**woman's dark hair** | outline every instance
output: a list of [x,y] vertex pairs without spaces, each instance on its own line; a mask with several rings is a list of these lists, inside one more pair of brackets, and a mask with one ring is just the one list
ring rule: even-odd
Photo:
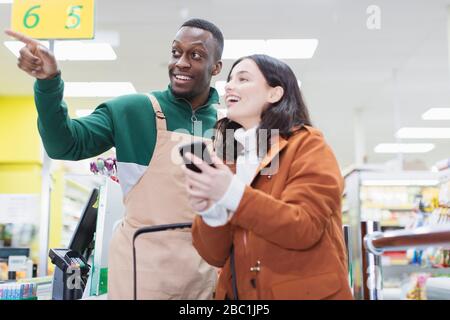
[[[266,134],[267,138],[266,143],[258,143],[258,155],[261,157],[267,153],[267,147],[270,147],[271,135],[271,130],[276,129],[283,138],[287,138],[293,133],[294,129],[298,128],[304,125],[312,126],[308,111],[301,94],[297,79],[291,68],[285,63],[275,58],[266,55],[256,54],[240,58],[234,62],[228,75],[228,82],[230,79],[230,75],[235,66],[245,59],[250,59],[255,62],[262,73],[269,86],[274,87],[281,86],[284,91],[283,97],[277,102],[269,106],[261,115],[261,120],[257,132],[258,142],[261,142],[261,129],[265,129]],[[234,138],[234,131],[242,126],[226,117],[217,122],[215,126],[216,131],[214,144],[218,153],[221,158],[231,160],[230,157],[235,160],[241,148]],[[227,154],[231,149],[234,154]]]

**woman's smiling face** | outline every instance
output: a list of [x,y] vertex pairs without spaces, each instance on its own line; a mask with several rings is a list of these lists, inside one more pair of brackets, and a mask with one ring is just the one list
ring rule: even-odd
[[225,101],[227,108],[227,117],[231,120],[237,122],[247,129],[254,127],[260,122],[262,112],[273,102],[273,91],[275,88],[269,86],[265,78],[255,62],[250,59],[244,59],[235,66],[231,72],[227,83],[225,87]]

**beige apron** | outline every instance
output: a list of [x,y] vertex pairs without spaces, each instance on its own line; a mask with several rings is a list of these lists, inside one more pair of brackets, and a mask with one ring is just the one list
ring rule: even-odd
[[[164,115],[158,102],[153,95],[148,95],[156,114],[157,138],[155,149],[148,168],[138,182],[129,192],[124,200],[126,214],[122,222],[115,231],[110,246],[108,272],[108,299],[133,299],[132,237],[137,229],[146,226],[188,222],[192,222],[195,214],[189,205],[184,183],[184,175],[181,169],[182,160],[178,152],[178,145],[204,139],[186,134],[167,131]],[[191,229],[181,229],[140,235],[136,240],[137,282],[137,299],[211,299],[216,284],[217,272],[215,268],[207,264],[198,254],[192,244]]]

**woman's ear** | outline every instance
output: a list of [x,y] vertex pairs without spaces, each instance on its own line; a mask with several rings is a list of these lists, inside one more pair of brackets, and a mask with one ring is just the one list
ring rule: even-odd
[[268,101],[270,103],[276,103],[280,101],[284,94],[284,90],[281,86],[277,86],[270,89]]

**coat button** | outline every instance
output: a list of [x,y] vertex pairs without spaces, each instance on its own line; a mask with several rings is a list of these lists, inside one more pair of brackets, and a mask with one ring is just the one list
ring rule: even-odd
[[250,268],[250,271],[253,272],[259,272],[260,270],[260,264],[261,264],[259,260],[258,260],[255,266]]

